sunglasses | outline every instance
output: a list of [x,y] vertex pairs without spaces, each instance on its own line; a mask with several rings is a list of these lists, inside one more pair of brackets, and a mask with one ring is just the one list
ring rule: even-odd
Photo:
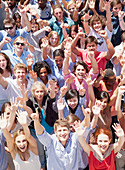
[[19,45],[24,46],[25,44],[24,43],[16,42],[14,43],[17,45]]
[[9,30],[13,29],[13,26],[9,27],[4,27],[5,30],[11,29]]

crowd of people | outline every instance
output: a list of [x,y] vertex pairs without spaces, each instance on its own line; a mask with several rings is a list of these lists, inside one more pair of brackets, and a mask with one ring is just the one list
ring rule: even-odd
[[125,1],[123,0],[35,0],[0,0],[0,97],[0,170],[84,170],[125,170],[125,97],[125,16]]

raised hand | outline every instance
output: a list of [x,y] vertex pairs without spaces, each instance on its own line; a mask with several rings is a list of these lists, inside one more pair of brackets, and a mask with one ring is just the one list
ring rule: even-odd
[[11,38],[9,37],[4,37],[3,40],[4,43],[10,43],[11,42]]
[[108,38],[107,33],[105,30],[102,30],[98,32],[99,35],[105,39],[107,39]]
[[27,66],[31,67],[33,64],[33,56],[32,55],[28,55],[28,58],[26,58],[27,64]]
[[123,137],[124,136],[124,132],[120,125],[121,124],[116,123],[115,122],[113,126],[112,124],[113,129],[115,130],[115,134],[119,137]]
[[37,121],[39,121],[39,117],[38,108],[36,108],[36,113],[32,113],[31,116],[32,120]]
[[95,9],[95,0],[90,0],[88,2],[90,10],[91,9]]
[[86,13],[83,17],[82,15],[81,20],[82,20],[85,21],[83,20],[87,21],[91,19],[92,15],[89,15],[89,10],[88,13]]
[[55,91],[55,84],[56,86],[54,79],[53,81],[52,79],[48,81],[49,86],[48,84],[48,90],[53,91]]
[[63,110],[64,109],[66,104],[64,100],[64,98],[60,98],[57,102],[57,105],[58,111],[61,110]]
[[92,59],[93,57],[94,59],[94,55],[95,57],[94,51],[88,51],[88,56],[91,61]]
[[17,98],[13,99],[15,98],[13,96],[10,100],[11,106],[11,111],[12,113],[16,113],[18,106]]
[[5,114],[1,114],[0,119],[0,127],[1,129],[5,129],[7,126],[8,122],[4,115]]
[[44,27],[45,29],[45,31],[50,32],[51,30],[52,29],[48,26]]
[[119,20],[122,20],[125,15],[125,12],[123,11],[119,11],[118,14]]
[[122,95],[125,91],[125,86],[120,86],[118,90],[119,95]]
[[41,46],[42,47],[46,48],[49,44],[48,38],[46,37],[44,38],[43,38]]
[[75,130],[75,132],[76,132],[78,136],[83,136],[86,129],[86,126],[83,131],[83,128],[82,130],[81,122],[79,121],[75,121],[73,125],[72,125]]
[[66,93],[68,90],[68,89],[67,85],[63,85],[65,86],[61,87],[60,92],[60,96],[63,97],[64,97]]
[[101,74],[102,78],[104,78],[105,74],[107,70],[108,69],[103,70],[101,67],[100,72],[100,76]]
[[79,95],[84,96],[84,95],[86,91],[84,87],[84,83],[82,83],[79,91]]
[[93,85],[96,79],[96,77],[92,82],[91,76],[88,74],[86,74],[84,80],[87,84],[89,86]]
[[37,81],[37,73],[32,70],[30,70],[29,73],[30,77],[35,81],[33,82]]
[[17,114],[17,118],[18,122],[22,125],[26,125],[27,123],[27,115],[28,115],[26,111],[21,111],[21,110],[16,113]]
[[99,115],[101,110],[99,106],[98,105],[94,105],[92,108],[93,114],[95,115]]

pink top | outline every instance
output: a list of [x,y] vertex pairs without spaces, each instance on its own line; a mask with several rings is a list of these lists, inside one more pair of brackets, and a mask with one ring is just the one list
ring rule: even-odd
[[[65,75],[63,74],[65,80],[71,77],[75,77],[74,82],[72,83],[70,88],[72,89],[76,89],[78,92],[82,87],[82,82],[83,84],[84,89],[85,87],[86,92],[85,92],[87,103],[86,101],[88,107],[89,99],[88,90],[88,86],[86,82],[85,81],[84,79],[81,83],[80,83],[76,76],[74,74],[70,73],[71,74]],[[97,77],[98,73],[96,74],[92,74],[91,72],[90,76],[91,74],[91,79],[93,80]]]
[[[98,66],[98,70],[100,70],[101,67],[104,71],[107,61],[105,58],[106,54],[106,52],[98,52],[98,50],[95,56],[95,58],[97,62]],[[80,56],[83,62],[84,61],[88,66],[90,71],[91,67],[92,68],[90,59],[89,59],[88,55],[88,51],[83,49],[81,49],[80,52]]]

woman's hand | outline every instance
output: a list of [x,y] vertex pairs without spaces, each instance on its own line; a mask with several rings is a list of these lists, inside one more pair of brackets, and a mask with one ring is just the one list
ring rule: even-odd
[[35,121],[39,121],[39,117],[38,108],[36,108],[36,113],[32,113],[31,116],[32,120]]
[[17,114],[16,112],[18,121],[21,125],[26,125],[27,123],[27,115],[28,115],[26,111],[20,111],[22,110],[18,111]]
[[61,98],[57,101],[57,105],[58,111],[61,110],[63,110],[64,109],[66,104],[63,98]]
[[75,131],[79,137],[84,135],[84,133],[86,129],[86,126],[83,131],[83,128],[82,130],[81,122],[79,121],[75,121],[73,125],[72,125],[75,130]]
[[124,132],[120,125],[121,124],[116,123],[115,122],[113,126],[112,124],[113,129],[115,130],[115,134],[119,137],[123,137],[124,136]]
[[6,128],[8,123],[6,117],[5,119],[5,114],[3,114],[5,113],[1,114],[0,119],[0,127],[1,129],[5,129]]

